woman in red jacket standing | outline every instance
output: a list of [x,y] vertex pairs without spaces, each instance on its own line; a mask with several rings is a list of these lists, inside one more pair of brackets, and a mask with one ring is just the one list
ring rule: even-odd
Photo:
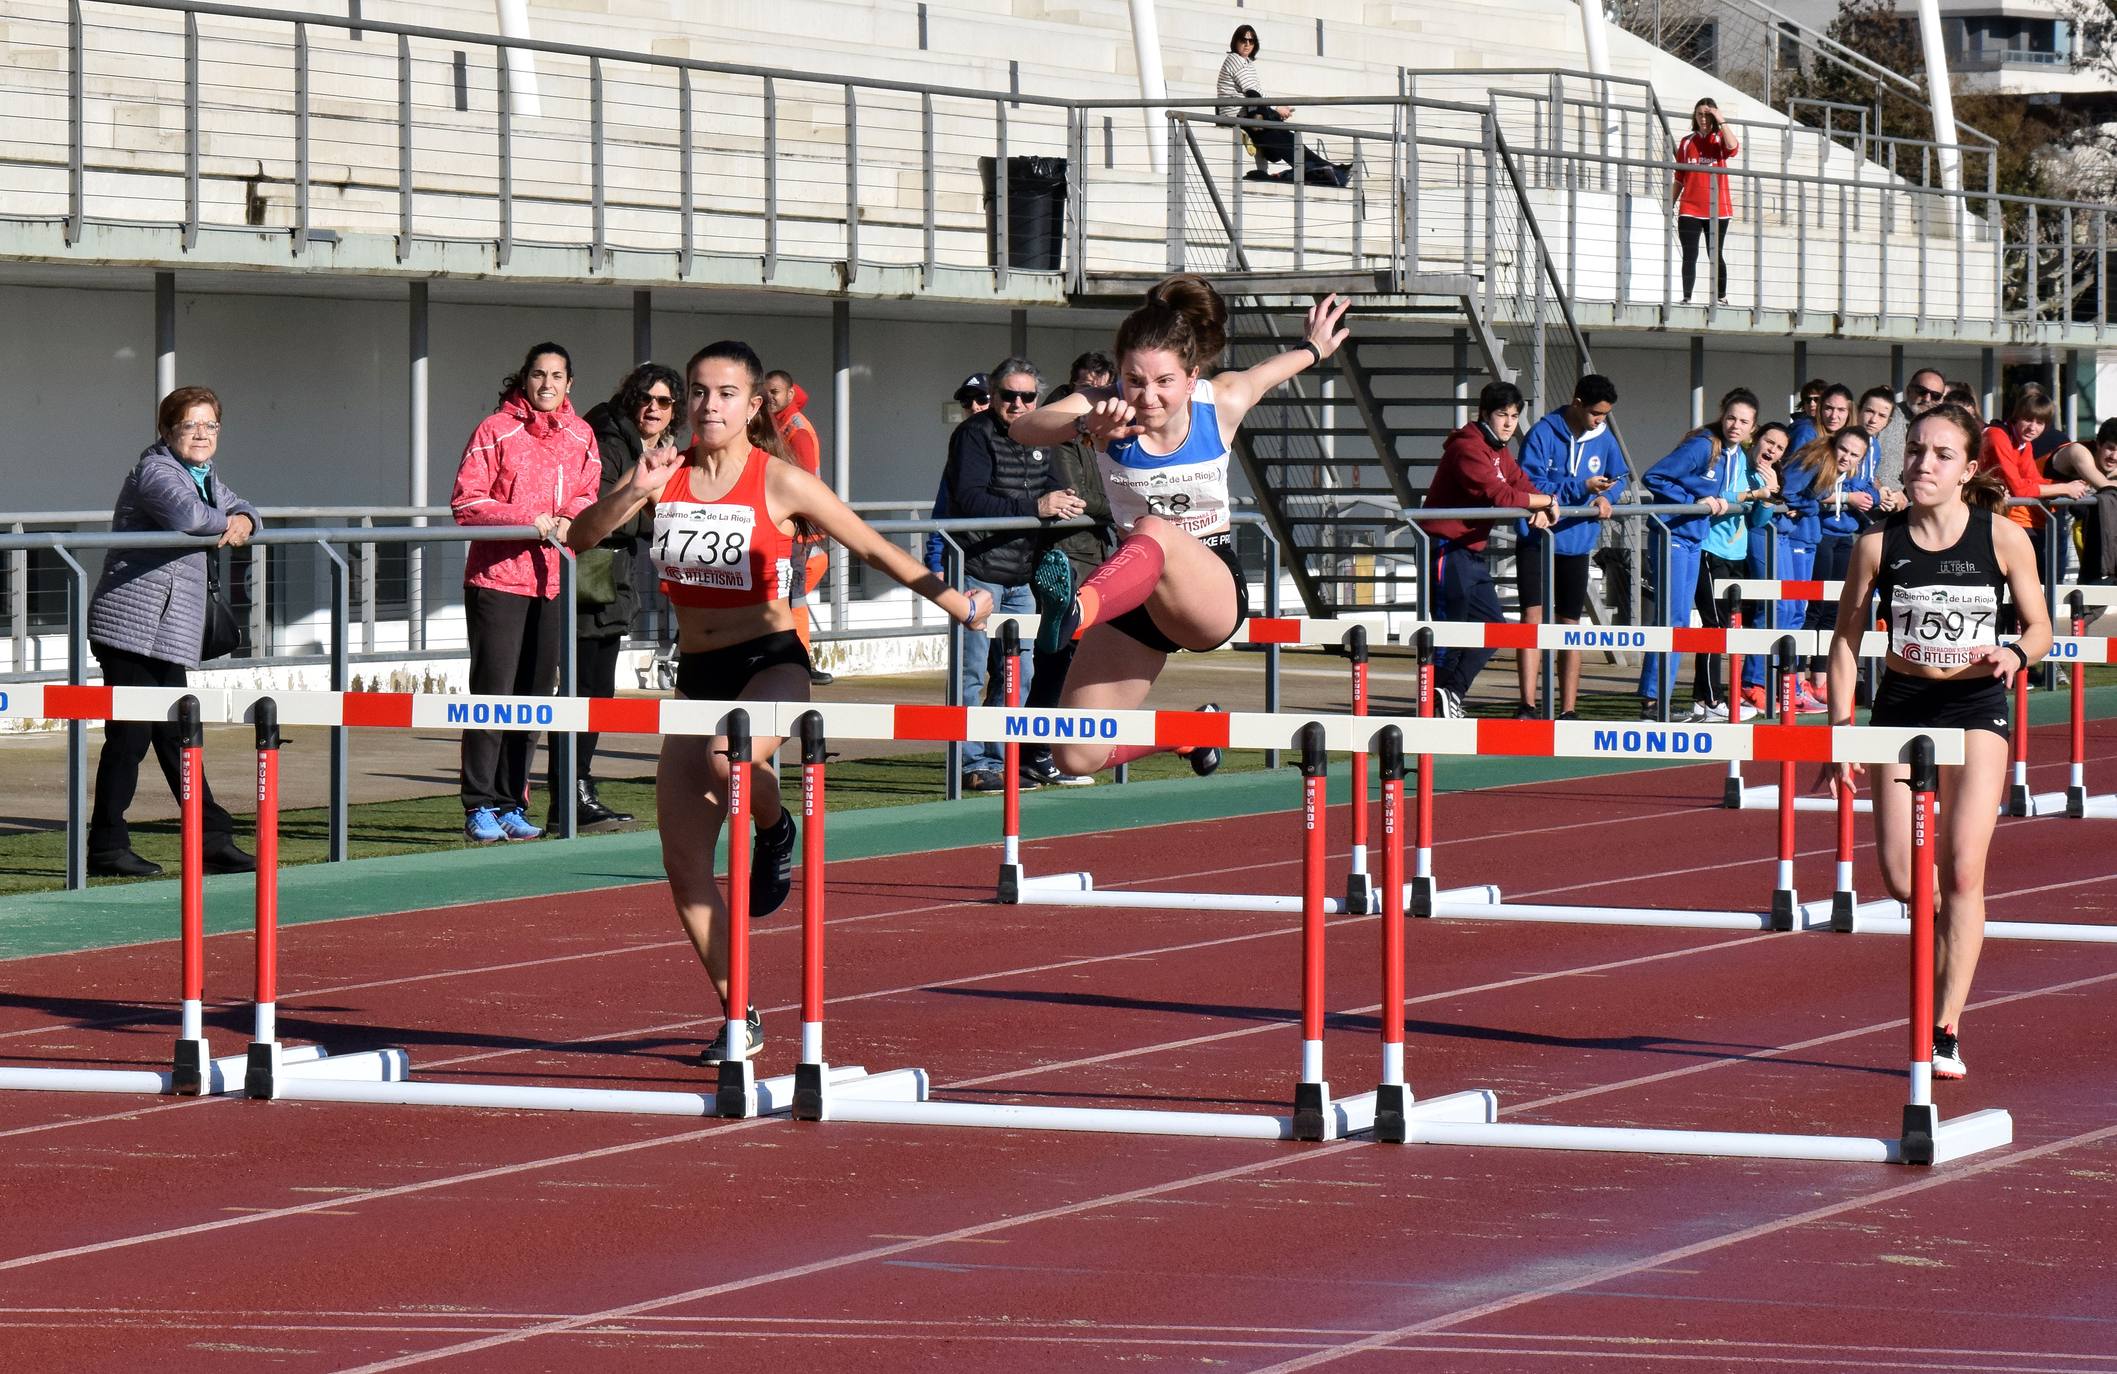
[[1715,100],[1703,97],[1693,106],[1692,131],[1677,143],[1676,161],[1698,169],[1676,171],[1673,188],[1678,217],[1678,233],[1683,255],[1682,264],[1683,303],[1691,302],[1701,237],[1710,234],[1715,272],[1715,300],[1724,305],[1727,299],[1727,276],[1724,252],[1726,233],[1733,211],[1730,182],[1726,174],[1706,171],[1705,167],[1722,167],[1741,151],[1734,134],[1722,123]]
[[[567,400],[573,379],[569,353],[557,343],[544,342],[530,348],[519,370],[504,380],[497,410],[474,429],[459,465],[450,505],[459,526],[536,526],[544,542],[471,542],[465,568],[465,614],[470,653],[469,690],[476,695],[549,695],[555,688],[565,623],[558,602],[561,554],[555,545],[566,540],[572,518],[598,498],[602,470],[593,433]],[[465,836],[476,843],[538,838],[543,831],[527,819],[528,764],[535,737],[529,732],[464,731],[461,759]]]

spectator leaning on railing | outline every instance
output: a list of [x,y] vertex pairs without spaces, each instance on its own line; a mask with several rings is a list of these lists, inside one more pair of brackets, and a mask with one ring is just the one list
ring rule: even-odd
[[[111,550],[88,607],[88,638],[108,686],[183,687],[188,669],[234,650],[236,629],[211,584],[213,553],[196,547]],[[110,524],[114,533],[158,532],[218,537],[218,547],[243,546],[260,525],[256,509],[219,481],[215,464],[223,411],[215,393],[202,386],[172,390],[157,409],[158,440],[143,452],[118,494]],[[97,876],[152,877],[163,870],[132,852],[126,814],[137,787],[139,766],[150,744],[174,797],[182,798],[180,740],[175,724],[110,720],[105,725],[105,743],[98,762],[89,835],[89,872]],[[205,868],[210,872],[252,872],[256,861],[233,843],[233,822],[201,777]]]
[[[1991,424],[1985,429],[1978,462],[1981,469],[1994,472],[2004,480],[2011,497],[2037,499],[2056,497],[2080,499],[2088,491],[2085,481],[2047,482],[2032,455],[2032,446],[2050,424],[2056,408],[2041,387],[2024,385],[2013,400],[2005,424]],[[2005,513],[2008,519],[2030,531],[2040,531],[2048,519],[2041,506],[2009,506]],[[2039,580],[2047,580],[2048,552],[2044,538],[2032,538]]]
[[[475,694],[550,695],[555,689],[565,623],[558,600],[562,555],[554,545],[567,539],[571,518],[597,499],[602,476],[596,439],[568,401],[573,378],[569,353],[556,342],[531,347],[520,369],[504,381],[497,411],[479,424],[466,445],[450,500],[456,522],[465,526],[536,526],[542,542],[472,542],[465,557],[465,613],[470,652],[469,689]],[[535,737],[530,732],[465,730],[462,739],[462,792],[466,836],[477,843],[536,838],[544,832],[527,819],[528,766]],[[556,793],[562,780],[548,780]]]
[[[1724,497],[1727,463],[1745,463],[1742,447],[1756,423],[1758,403],[1753,393],[1739,387],[1722,398],[1720,415],[1713,423],[1687,434],[1672,452],[1642,474],[1642,484],[1662,504],[1703,505],[1709,514],[1676,516],[1668,519],[1667,581],[1659,588],[1662,625],[1688,626],[1694,608],[1703,552],[1711,520],[1728,514],[1732,504]],[[1658,718],[1662,688],[1661,671],[1665,660],[1673,662],[1673,655],[1646,653],[1640,684],[1643,720]],[[1728,713],[1722,702],[1721,718]]]
[[[1480,391],[1479,418],[1449,436],[1422,505],[1432,509],[1512,507],[1532,511],[1528,523],[1534,529],[1550,529],[1556,498],[1536,489],[1506,448],[1518,429],[1523,403],[1521,391],[1509,382],[1492,382]],[[1492,624],[1505,619],[1485,559],[1491,519],[1471,521],[1443,519],[1424,524],[1432,540],[1438,617]],[[1443,649],[1435,655],[1435,708],[1438,714],[1455,719],[1464,715],[1464,700],[1479,673],[1495,652],[1490,649]]]

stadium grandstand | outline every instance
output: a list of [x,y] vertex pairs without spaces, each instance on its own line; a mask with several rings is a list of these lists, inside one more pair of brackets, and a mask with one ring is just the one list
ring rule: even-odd
[[[68,459],[14,465],[13,509],[70,515],[113,486],[138,445],[132,398],[212,375],[241,421],[229,439],[261,504],[364,509],[391,524],[444,497],[452,458],[525,338],[555,336],[575,350],[584,405],[634,361],[737,333],[808,382],[830,472],[847,496],[920,514],[952,422],[955,381],[1008,351],[1058,359],[1104,344],[1119,307],[1171,268],[1205,271],[1237,292],[1236,362],[1287,337],[1302,301],[1333,289],[1355,297],[1354,347],[1252,422],[1240,457],[1297,593],[1314,613],[1397,596],[1412,573],[1392,511],[1416,501],[1444,436],[1485,376],[1516,379],[1538,413],[1587,369],[1618,379],[1627,437],[1650,448],[1704,417],[1707,399],[1741,383],[1779,403],[1811,374],[1901,384],[1908,355],[1997,389],[2005,368],[2047,377],[2070,419],[2092,412],[2109,226],[2104,208],[1999,196],[1994,140],[1964,125],[1949,140],[1884,138],[1862,112],[1799,98],[1797,76],[1826,68],[1891,99],[1925,101],[1921,87],[1748,0],[1730,0],[1716,33],[1764,33],[1760,55],[1543,0],[1451,5],[1018,0],[993,8],[797,0],[783,5],[380,3],[268,9],[160,0],[21,1],[8,5],[0,281],[10,318],[44,323],[9,335],[9,368],[35,400],[9,421],[19,451]],[[1735,131],[1725,301],[1681,299],[1669,182],[1692,102],[1704,96]],[[1259,180],[1241,130],[1210,99],[1231,26],[1247,20],[1267,34],[1267,72],[1315,151],[1347,168],[1344,186]],[[354,574],[370,640],[395,651],[449,642],[455,573],[429,556],[383,547]],[[328,566],[298,550],[247,580],[258,656],[319,648]],[[53,669],[59,570],[47,555],[10,560],[11,667]],[[858,570],[840,570],[822,621],[834,635],[873,619]]]

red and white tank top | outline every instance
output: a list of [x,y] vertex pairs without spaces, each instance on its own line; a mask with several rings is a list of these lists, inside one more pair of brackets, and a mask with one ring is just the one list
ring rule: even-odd
[[687,464],[675,474],[656,501],[651,554],[663,594],[679,606],[722,608],[756,605],[790,598],[794,586],[793,535],[781,531],[768,515],[765,477],[771,456],[753,447],[735,484],[720,498],[703,502],[692,495],[691,482],[695,468]]

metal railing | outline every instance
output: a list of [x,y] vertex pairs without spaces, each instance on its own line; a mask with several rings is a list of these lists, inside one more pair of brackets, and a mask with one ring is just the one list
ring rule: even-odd
[[[1816,104],[1823,90],[1841,96],[1834,104],[1849,105],[1842,97],[1861,93],[1877,128],[1881,127],[1886,103],[1895,99],[1922,110],[1931,128],[1931,106],[1923,83],[1802,24],[1761,0],[1620,0],[1613,13],[1621,27],[1759,100],[1798,118],[1799,106]],[[1958,119],[1957,141],[1993,150],[1996,139]]]
[[[328,570],[327,638],[311,652],[272,659],[275,664],[327,663],[329,690],[350,690],[356,666],[406,657],[355,646],[355,636],[366,628],[354,612],[355,565],[344,554],[348,548],[389,545],[417,548],[487,542],[539,543],[534,527],[375,526],[342,524],[309,528],[263,528],[251,538],[249,548],[312,548]],[[13,567],[18,558],[40,550],[56,556],[63,585],[66,665],[63,671],[0,674],[0,682],[60,679],[77,685],[90,681],[90,575],[78,554],[120,549],[196,548],[223,555],[214,536],[83,530],[24,531],[0,534],[0,555]],[[962,534],[1014,530],[1041,532],[1096,527],[1090,520],[1052,521],[1025,518],[1006,520],[946,519],[871,520],[870,527],[888,536],[943,534],[950,586],[962,588]],[[77,890],[87,884],[89,793],[88,727],[82,720],[67,723],[67,887]],[[349,846],[349,735],[343,726],[327,729],[329,767],[326,860],[344,860]],[[577,615],[572,554],[562,549],[559,596],[564,624],[558,694],[574,695],[577,681]],[[1281,551],[1260,516],[1238,511],[1232,518],[1238,529],[1255,529],[1264,543],[1261,614],[1278,614]],[[963,631],[951,621],[945,681],[946,703],[959,706]],[[865,626],[818,633],[819,640],[935,633],[920,620],[908,626]],[[572,779],[575,741],[571,733],[555,732],[547,738],[556,779]],[[1265,710],[1276,710],[1280,693],[1280,648],[1265,647]],[[15,525],[107,520],[105,512],[61,512],[8,518]],[[948,744],[944,796],[958,798],[961,745]],[[576,819],[570,806],[557,808],[561,836],[574,837]],[[231,659],[228,666],[261,665],[263,659]],[[1267,755],[1267,766],[1277,767],[1277,751]]]
[[[91,230],[167,227],[187,254],[212,246],[254,264],[261,238],[283,240],[291,263],[341,271],[518,272],[645,281],[706,279],[708,255],[766,280],[856,288],[874,268],[904,273],[888,289],[916,289],[949,271],[982,274],[996,292],[1030,298],[1166,268],[1190,198],[1171,194],[1167,154],[1180,126],[1218,119],[1214,100],[1081,100],[779,70],[190,0],[72,0],[10,16],[10,69],[0,79],[9,219],[55,226],[53,237],[80,250]],[[1529,206],[1568,281],[1618,276],[1636,285],[1658,277],[1666,233],[1584,244],[1575,224],[1556,231],[1564,195],[1619,196],[1626,220],[1666,216],[1668,119],[1645,84],[1566,73],[1455,74],[1496,83],[1470,101],[1423,100],[1448,74],[1420,72],[1395,95],[1300,98],[1296,136],[1358,149],[1355,187],[1260,186],[1209,160],[1254,261],[1321,271],[1341,265],[1398,288],[1426,262],[1476,259],[1487,227],[1461,150],[1483,150],[1495,122],[1522,163]],[[1798,222],[1814,258],[1852,256],[1877,271],[1887,313],[1955,324],[2107,323],[2109,307],[2076,291],[2068,313],[2050,285],[2070,264],[2076,286],[2104,232],[2102,206],[2043,200],[2033,233],[2010,197],[2005,271],[1988,240],[1958,233],[1949,245],[1965,290],[1935,292],[1932,268],[1879,253],[1888,234],[1923,225],[1938,233],[1987,207],[1991,192],[1948,193],[1919,183],[1932,154],[1894,143],[1895,173],[1862,165],[1853,177],[1744,164],[1749,202]],[[1016,244],[1010,176],[994,175],[988,207],[981,165],[1028,154],[1067,161],[1048,238]],[[518,116],[512,63],[532,57],[537,65],[537,117]],[[1803,313],[1835,312],[1835,282],[1806,278]],[[1839,182],[1859,188],[1834,212]]]

